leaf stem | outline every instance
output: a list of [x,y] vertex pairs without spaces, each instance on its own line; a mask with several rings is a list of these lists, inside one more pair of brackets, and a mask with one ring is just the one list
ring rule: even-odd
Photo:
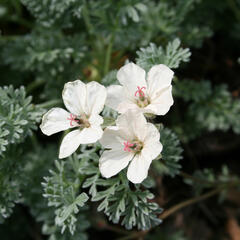
[[58,105],[63,102],[62,101],[61,99],[55,99],[53,100],[52,100],[39,104],[36,105],[36,107],[43,108],[47,108],[53,106]]

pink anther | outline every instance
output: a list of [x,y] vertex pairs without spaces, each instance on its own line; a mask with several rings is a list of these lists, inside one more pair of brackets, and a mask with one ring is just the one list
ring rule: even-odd
[[70,114],[70,118],[67,118],[67,120],[70,120],[70,126],[73,126],[73,122],[77,122],[76,123],[80,121],[77,119],[76,120],[76,116],[72,114]]
[[141,89],[138,85],[137,88],[138,89],[135,93],[135,97],[136,97],[138,93],[139,95],[139,97],[144,97],[145,95],[142,89],[146,89],[146,87],[141,87]]
[[130,146],[131,147],[133,147],[135,145],[131,143],[127,141],[128,142],[124,142],[124,151],[126,151],[131,152]]

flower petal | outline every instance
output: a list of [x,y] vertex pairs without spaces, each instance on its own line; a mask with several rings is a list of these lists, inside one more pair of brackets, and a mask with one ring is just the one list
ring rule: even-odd
[[108,151],[104,151],[99,160],[99,165],[100,171],[103,177],[108,178],[109,178],[117,174],[118,173],[128,165],[129,161],[133,158],[133,154],[128,152],[124,152],[123,150],[110,150]]
[[69,133],[64,137],[60,147],[59,156],[60,160],[61,158],[65,158],[69,156],[76,151],[79,146],[81,143],[82,137],[81,139],[81,134],[82,132],[78,129],[73,131],[72,131]]
[[149,161],[151,160],[145,158],[142,154],[139,154],[135,156],[131,162],[128,168],[127,174],[127,178],[133,183],[138,184],[136,183],[140,183],[147,177],[148,173],[148,170],[152,161]]
[[148,73],[147,79],[148,89],[147,88],[148,94],[151,98],[152,99],[154,99],[160,90],[166,87],[171,85],[171,83],[174,73],[170,68],[165,65],[161,64],[160,65],[156,65],[152,67]]
[[50,136],[51,135],[58,132],[63,131],[67,129],[72,128],[77,126],[77,123],[73,121],[71,127],[70,121],[67,119],[70,118],[70,113],[61,108],[53,108],[46,113],[45,113],[42,119],[42,122],[40,126],[41,131],[46,135]]
[[125,97],[124,96],[123,87],[119,85],[112,85],[107,88],[107,94],[106,105],[115,110],[118,111],[118,107],[121,102],[123,102]]
[[94,143],[99,140],[102,136],[103,132],[100,126],[92,126],[88,128],[84,128],[83,130],[75,130],[69,133],[64,137],[62,142],[60,148],[59,158],[64,158],[69,156],[74,152],[76,151],[80,144],[87,144]]
[[149,123],[148,123],[146,136],[144,140],[144,146],[141,152],[142,155],[147,159],[152,160],[154,159],[161,153],[162,149],[163,148],[161,143],[160,142],[160,134],[158,130],[153,124]]
[[157,96],[156,96],[154,100],[151,100],[151,104],[148,105],[145,109],[145,111],[148,111],[157,115],[164,115],[168,112],[170,108],[173,104],[172,90],[172,86],[169,86],[159,91]]
[[133,110],[137,111],[142,112],[142,111],[141,107],[140,109],[138,105],[133,102],[128,100],[129,99],[125,99],[124,101],[119,104],[117,111],[122,114],[128,111],[129,110]]
[[122,85],[127,88],[128,92],[130,95],[130,96],[134,98],[134,96],[137,90],[137,87],[144,87],[146,88],[147,86],[145,78],[146,73],[145,73],[144,69],[133,63],[129,63],[127,64],[121,68],[119,70],[117,74],[117,78]]
[[96,114],[92,114],[89,118],[88,120],[91,126],[99,126],[104,123],[103,117],[99,116],[101,115]]
[[72,113],[78,116],[84,113],[86,100],[86,86],[82,81],[78,80],[77,80],[73,82],[69,82],[64,85],[64,88],[62,93],[62,97],[65,105],[68,110]]
[[124,143],[123,145],[124,140],[121,136],[120,130],[115,126],[110,126],[112,127],[107,127],[104,131],[102,138],[100,140],[101,145],[105,148],[119,149],[124,148]]
[[133,110],[128,110],[127,112],[119,116],[117,120],[116,121],[117,126],[124,132],[127,138],[127,140],[136,140],[136,138],[142,142],[146,135],[147,126],[147,122],[143,114],[140,112]]
[[87,115],[95,114],[99,114],[102,111],[106,100],[107,94],[106,88],[102,85],[94,81],[92,81],[86,85],[87,96],[86,101],[86,107],[87,109],[85,111]]

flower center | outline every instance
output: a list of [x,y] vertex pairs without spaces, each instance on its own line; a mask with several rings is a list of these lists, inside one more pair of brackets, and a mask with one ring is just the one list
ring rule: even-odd
[[81,117],[71,114],[70,113],[70,117],[66,119],[70,121],[70,126],[74,126],[73,123],[74,122],[81,128],[86,128],[90,127],[90,122],[89,124],[88,118],[85,114],[81,115]]
[[135,97],[137,97],[138,94],[138,99],[136,101],[137,105],[142,108],[146,107],[149,103],[149,99],[148,99],[143,91],[143,89],[146,89],[146,87],[143,87],[137,86],[137,90],[138,89],[135,93]]
[[139,141],[135,141],[131,142],[127,141],[123,143],[124,145],[124,151],[129,152],[137,153],[141,151],[143,147],[143,144]]

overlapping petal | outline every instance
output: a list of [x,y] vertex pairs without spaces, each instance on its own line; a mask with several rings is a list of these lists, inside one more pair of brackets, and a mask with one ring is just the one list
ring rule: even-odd
[[118,149],[124,148],[123,147],[124,138],[123,140],[124,134],[121,134],[121,133],[118,127],[114,126],[112,126],[107,128],[106,129],[102,137],[100,140],[101,145],[105,148]]
[[147,90],[148,94],[151,98],[152,99],[158,98],[160,94],[159,94],[161,90],[171,85],[171,83],[173,76],[174,72],[169,68],[165,65],[161,64],[160,65],[156,65],[152,67],[148,73],[147,78],[148,89]]
[[107,88],[107,94],[106,105],[113,109],[117,111],[119,111],[119,104],[125,100],[124,90],[122,86],[118,85],[112,85]]
[[146,87],[147,85],[145,78],[145,76],[146,74],[144,69],[133,63],[129,63],[127,64],[121,68],[119,70],[117,74],[117,78],[121,84],[122,85],[127,89],[130,95],[130,96],[134,97],[135,94],[138,86],[142,87]]
[[127,178],[132,182],[136,184],[140,183],[146,178],[147,178],[149,168],[152,161],[147,158],[146,158],[141,154],[135,156],[129,165],[127,173]]
[[[165,115],[173,104],[172,92],[172,88],[171,84],[174,72],[169,68],[165,65],[161,64],[154,66],[151,68],[147,75],[147,82],[145,79],[145,71],[134,63],[129,63],[122,67],[117,73],[117,77],[122,86],[113,86],[109,87],[108,91],[108,95],[106,105],[107,105],[120,113],[124,113],[130,110],[135,110],[144,113],[149,113],[157,115]],[[144,103],[139,102],[139,97],[141,93],[146,99]]]
[[[143,114],[136,111],[130,110],[125,113],[119,116],[116,122],[117,126],[111,127],[106,128],[104,132],[103,136],[100,142],[107,150],[105,150],[100,158],[99,162],[100,172],[104,177],[108,178],[116,174],[126,167],[130,161],[128,169],[127,176],[130,181],[134,183],[139,183],[143,181],[147,176],[149,167],[153,159],[154,159],[159,155],[162,150],[162,145],[160,142],[160,134],[157,129],[153,124],[147,122]],[[139,151],[133,148],[130,148],[132,143],[141,145],[142,147]],[[125,145],[129,144],[130,147]]]
[[126,167],[133,157],[134,156],[132,153],[126,152],[120,149],[113,149],[115,150],[104,151],[99,161],[99,166],[101,174],[105,177],[108,178],[113,176],[120,172],[120,171]]
[[105,87],[96,82],[93,82],[86,84],[79,80],[74,81],[66,83],[62,94],[63,100],[66,107],[70,112],[70,113],[60,108],[53,108],[43,116],[42,123],[40,127],[43,133],[47,135],[53,134],[57,132],[65,130],[69,128],[78,127],[78,129],[73,131],[69,133],[64,137],[60,147],[59,158],[63,158],[67,157],[77,150],[80,144],[88,144],[93,143],[97,141],[102,137],[103,131],[100,125],[103,123],[103,118],[99,114],[103,109],[106,98],[107,93]]
[[78,116],[84,113],[87,113],[84,111],[86,108],[86,86],[82,81],[78,80],[75,81],[66,83],[63,90],[62,95],[63,100],[66,107],[71,113],[76,115]]
[[117,126],[124,132],[128,140],[132,140],[136,139],[143,140],[146,134],[147,121],[142,113],[134,110],[129,110],[124,114],[120,115],[116,121]]
[[87,115],[95,114],[99,114],[102,110],[104,106],[106,100],[107,94],[106,88],[102,85],[94,81],[89,83],[86,86],[86,109],[84,109]]
[[53,134],[58,132],[63,131],[76,126],[77,124],[76,122],[72,122],[72,125],[70,125],[70,121],[68,120],[70,116],[70,113],[65,110],[61,108],[53,108],[47,112],[43,117],[42,122],[40,126],[41,131],[46,135],[49,136]]

